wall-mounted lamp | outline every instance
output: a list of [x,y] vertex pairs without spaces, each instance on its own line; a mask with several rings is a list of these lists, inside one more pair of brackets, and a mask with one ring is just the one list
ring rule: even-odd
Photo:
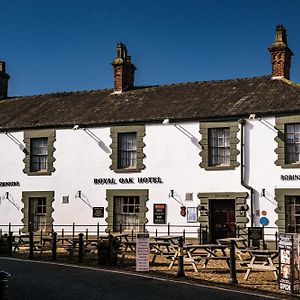
[[82,194],[81,190],[79,190],[76,195],[75,197],[82,198]]
[[201,217],[202,216],[207,215],[207,209],[203,204],[202,206],[200,206],[199,210],[200,212]]
[[262,188],[261,195],[261,197],[265,197],[265,188]]
[[239,210],[240,214],[240,215],[244,215],[244,214],[248,209],[247,205],[242,205]]
[[74,125],[72,129],[74,130],[78,130],[79,129],[79,125]]

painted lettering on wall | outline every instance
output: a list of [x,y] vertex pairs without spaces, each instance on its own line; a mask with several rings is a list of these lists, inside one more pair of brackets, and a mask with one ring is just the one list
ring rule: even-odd
[[136,178],[128,177],[122,177],[118,179],[112,178],[94,178],[94,184],[99,185],[115,185],[119,183],[120,184],[136,184],[134,183],[141,184],[162,184],[163,182],[161,178],[162,177],[140,177]]
[[300,175],[281,175],[280,177],[282,181],[295,181],[300,180]]
[[11,187],[20,186],[20,182],[16,181],[12,181],[10,182],[0,182],[0,187]]

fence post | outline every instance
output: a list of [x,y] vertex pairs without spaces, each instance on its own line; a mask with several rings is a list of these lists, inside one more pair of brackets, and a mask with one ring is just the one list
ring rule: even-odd
[[12,248],[13,236],[13,232],[11,231],[9,231],[9,241],[8,239],[9,245],[9,257],[12,257],[12,252],[13,252]]
[[86,230],[86,240],[88,240],[88,227]]
[[183,229],[183,239],[185,242],[185,229]]
[[236,265],[235,248],[235,242],[234,240],[230,240],[230,274],[229,284],[235,285],[239,283],[238,282],[236,276]]
[[72,229],[72,236],[74,239],[75,235],[75,222],[73,222]]
[[263,241],[262,239],[263,245],[263,250],[267,249],[266,248],[265,241],[265,235],[264,237],[265,234],[264,225],[262,225],[263,237]]
[[157,238],[158,234],[157,228],[156,227],[155,235]]
[[122,223],[120,223],[120,233],[122,233]]
[[202,228],[201,227],[201,223],[199,223],[199,235],[198,236],[199,240],[199,244],[202,244],[201,239],[202,233],[201,235]]
[[8,228],[8,232],[12,231],[11,230],[11,222],[9,222]]
[[99,229],[99,221],[97,224],[97,238],[100,234]]
[[134,239],[134,232],[132,228],[131,237],[132,242]]
[[278,233],[276,230],[275,235],[275,249],[278,250]]
[[168,230],[168,235],[170,235],[170,223],[168,223],[168,228],[167,226]]
[[34,243],[34,238],[32,225],[33,224],[29,223],[29,245],[30,243],[29,252],[29,259],[33,259]]
[[181,236],[178,241],[178,271],[176,277],[183,277],[185,276],[184,269],[184,263],[183,246],[183,239]]
[[56,260],[57,258],[57,233],[55,232],[53,232],[52,237],[52,260]]
[[83,233],[79,233],[79,247],[78,262],[81,263],[82,263],[83,257]]

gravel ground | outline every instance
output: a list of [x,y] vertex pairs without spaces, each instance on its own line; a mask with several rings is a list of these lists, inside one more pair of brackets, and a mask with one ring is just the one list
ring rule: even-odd
[[[184,269],[186,280],[194,280],[203,283],[228,284],[230,276],[228,267],[225,261],[215,261],[211,260],[208,264],[207,268],[203,268],[201,262],[197,263],[199,273],[194,272],[191,264],[185,263]],[[273,272],[269,271],[251,271],[248,281],[244,279],[246,268],[240,265],[239,261],[237,259],[237,275],[238,285],[241,287],[271,292],[280,292],[277,281],[274,276]],[[96,253],[88,253],[84,258],[81,264],[89,266],[114,269],[135,272],[135,256],[128,252],[123,262],[118,261],[117,266],[99,266]],[[150,265],[150,270],[149,275],[156,275],[173,278],[176,277],[177,271],[177,265],[175,265],[171,271],[168,268],[170,260],[164,257],[157,256],[155,263]],[[66,251],[62,250],[57,253],[57,261],[61,263],[78,264],[78,258],[75,253],[73,257]],[[51,251],[46,251],[40,256],[39,252],[34,252],[34,260],[51,261]],[[28,252],[21,249],[14,253],[14,257],[26,259],[28,258]]]

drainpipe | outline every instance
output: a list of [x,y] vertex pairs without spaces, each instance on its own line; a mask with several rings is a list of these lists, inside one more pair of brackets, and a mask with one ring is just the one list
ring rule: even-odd
[[240,181],[241,179],[241,185],[250,191],[250,204],[251,223],[251,227],[253,227],[253,219],[254,215],[253,211],[254,207],[254,191],[252,187],[247,184],[244,180],[244,171],[245,167],[244,162],[244,149],[245,145],[244,140],[244,125],[246,124],[246,120],[244,119],[240,119],[239,122],[241,125],[241,170],[240,177],[241,175]]

